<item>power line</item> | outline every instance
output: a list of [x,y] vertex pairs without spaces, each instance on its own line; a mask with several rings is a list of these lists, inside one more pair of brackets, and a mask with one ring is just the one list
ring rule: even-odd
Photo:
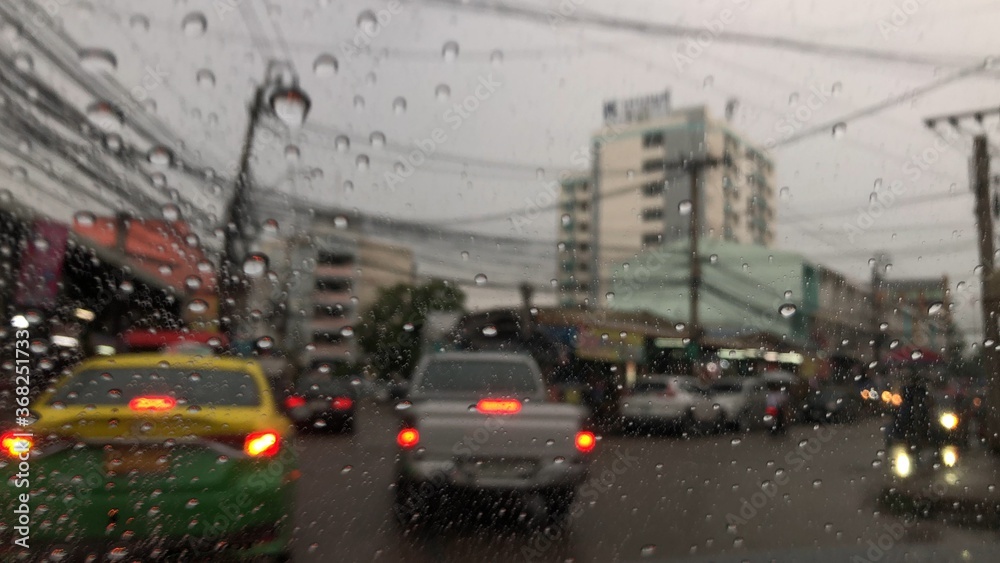
[[[548,25],[554,16],[561,22],[629,32],[656,37],[688,38],[707,32],[706,28],[656,22],[635,20],[597,13],[578,8],[569,13],[560,12],[556,15],[536,8],[495,0],[488,4],[468,2],[464,0],[428,0],[428,4],[436,4],[450,8],[522,19]],[[848,58],[933,66],[952,65],[957,61],[920,54],[900,53],[861,47],[828,44],[785,37],[761,35],[722,29],[711,33],[716,42],[785,50],[802,53]]]

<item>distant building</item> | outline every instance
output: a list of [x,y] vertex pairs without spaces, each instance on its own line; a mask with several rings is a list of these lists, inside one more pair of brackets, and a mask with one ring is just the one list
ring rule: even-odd
[[642,250],[688,237],[691,192],[688,173],[667,166],[684,158],[727,157],[727,164],[704,170],[700,180],[701,205],[697,212],[704,238],[767,247],[774,242],[775,206],[774,168],[769,156],[724,122],[711,117],[705,106],[665,112],[663,97],[654,97],[648,109],[625,103],[627,118],[610,119],[606,113],[606,125],[592,136],[592,170],[563,178],[558,222],[560,249],[558,256],[558,279],[562,305],[604,306],[610,286],[610,265],[624,262]]
[[944,353],[957,337],[953,316],[951,294],[947,275],[941,277],[888,280],[881,280],[881,289],[882,307],[889,311],[902,308],[914,311],[915,315],[903,317],[897,322],[890,321],[892,329],[916,346]]

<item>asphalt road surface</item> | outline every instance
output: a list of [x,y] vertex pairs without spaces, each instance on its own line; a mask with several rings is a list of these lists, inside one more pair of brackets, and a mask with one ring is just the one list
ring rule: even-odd
[[868,419],[854,425],[795,426],[782,438],[763,433],[714,435],[685,439],[674,436],[638,437],[605,436],[599,444],[591,475],[566,524],[546,529],[518,521],[519,508],[499,516],[488,506],[464,506],[455,514],[439,517],[432,533],[414,534],[397,523],[391,509],[396,422],[389,407],[365,404],[360,412],[355,436],[311,433],[299,437],[303,475],[299,485],[295,561],[557,561],[592,562],[673,560],[723,554],[751,557],[774,549],[867,546],[869,541],[885,544],[928,543],[967,546],[991,545],[998,540],[995,532],[951,525],[938,520],[904,521],[881,510],[876,500],[884,485],[883,440],[879,420]]

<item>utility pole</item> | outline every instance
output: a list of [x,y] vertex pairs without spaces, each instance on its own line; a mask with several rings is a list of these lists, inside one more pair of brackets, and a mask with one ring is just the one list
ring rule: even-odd
[[699,184],[703,164],[693,163],[690,168],[690,185],[691,191],[690,200],[691,206],[689,224],[689,287],[690,309],[688,332],[690,336],[690,346],[693,353],[692,362],[695,366],[700,358],[701,352],[702,334],[699,314],[700,304],[700,290],[702,282],[699,247],[700,231],[701,226],[699,218],[701,207],[701,198]]
[[887,337],[886,330],[882,330],[882,324],[886,322],[884,316],[884,302],[883,273],[888,261],[885,254],[881,253],[875,256],[872,264],[871,281],[872,315],[871,321],[872,341],[872,355],[876,374],[881,374],[885,372],[882,360],[882,352]]
[[1000,402],[1000,385],[998,355],[996,348],[1000,343],[1000,328],[996,312],[998,299],[995,275],[993,227],[991,209],[988,143],[985,135],[977,135],[974,140],[974,173],[975,206],[979,239],[980,263],[982,267],[981,281],[982,285],[982,313],[984,328],[984,344],[982,348],[984,368],[990,378],[988,390],[988,433],[990,449],[1000,454],[1000,410],[996,409]]
[[289,127],[297,127],[304,121],[311,106],[310,98],[299,88],[297,78],[289,64],[269,61],[264,82],[256,87],[248,112],[248,124],[243,140],[233,196],[226,209],[224,229],[224,246],[219,268],[219,286],[220,295],[219,310],[220,326],[234,345],[247,308],[248,281],[242,274],[242,261],[246,258],[249,247],[249,235],[247,226],[250,219],[250,196],[251,184],[249,167],[257,128],[260,118],[266,115],[273,115]]

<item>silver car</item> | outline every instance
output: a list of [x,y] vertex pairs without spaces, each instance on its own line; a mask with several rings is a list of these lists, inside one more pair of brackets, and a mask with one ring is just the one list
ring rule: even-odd
[[769,425],[769,421],[766,417],[767,405],[767,388],[766,383],[761,377],[724,377],[713,382],[710,387],[711,399],[721,409],[725,427],[734,430],[746,430],[763,428]]
[[395,509],[400,521],[406,523],[432,511],[440,503],[472,493],[522,500],[554,517],[563,517],[568,513],[578,485],[584,481],[598,438],[584,427],[587,412],[579,406],[547,402],[545,388],[538,367],[530,356],[494,353],[440,353],[425,358],[415,372],[408,399],[396,408],[402,419],[397,441],[399,445]]
[[619,407],[622,429],[627,432],[650,428],[662,429],[667,428],[683,432],[692,433],[711,429],[723,422],[722,413],[715,405],[707,389],[694,376],[678,375],[652,375],[643,377],[638,381],[631,391],[619,400]]

